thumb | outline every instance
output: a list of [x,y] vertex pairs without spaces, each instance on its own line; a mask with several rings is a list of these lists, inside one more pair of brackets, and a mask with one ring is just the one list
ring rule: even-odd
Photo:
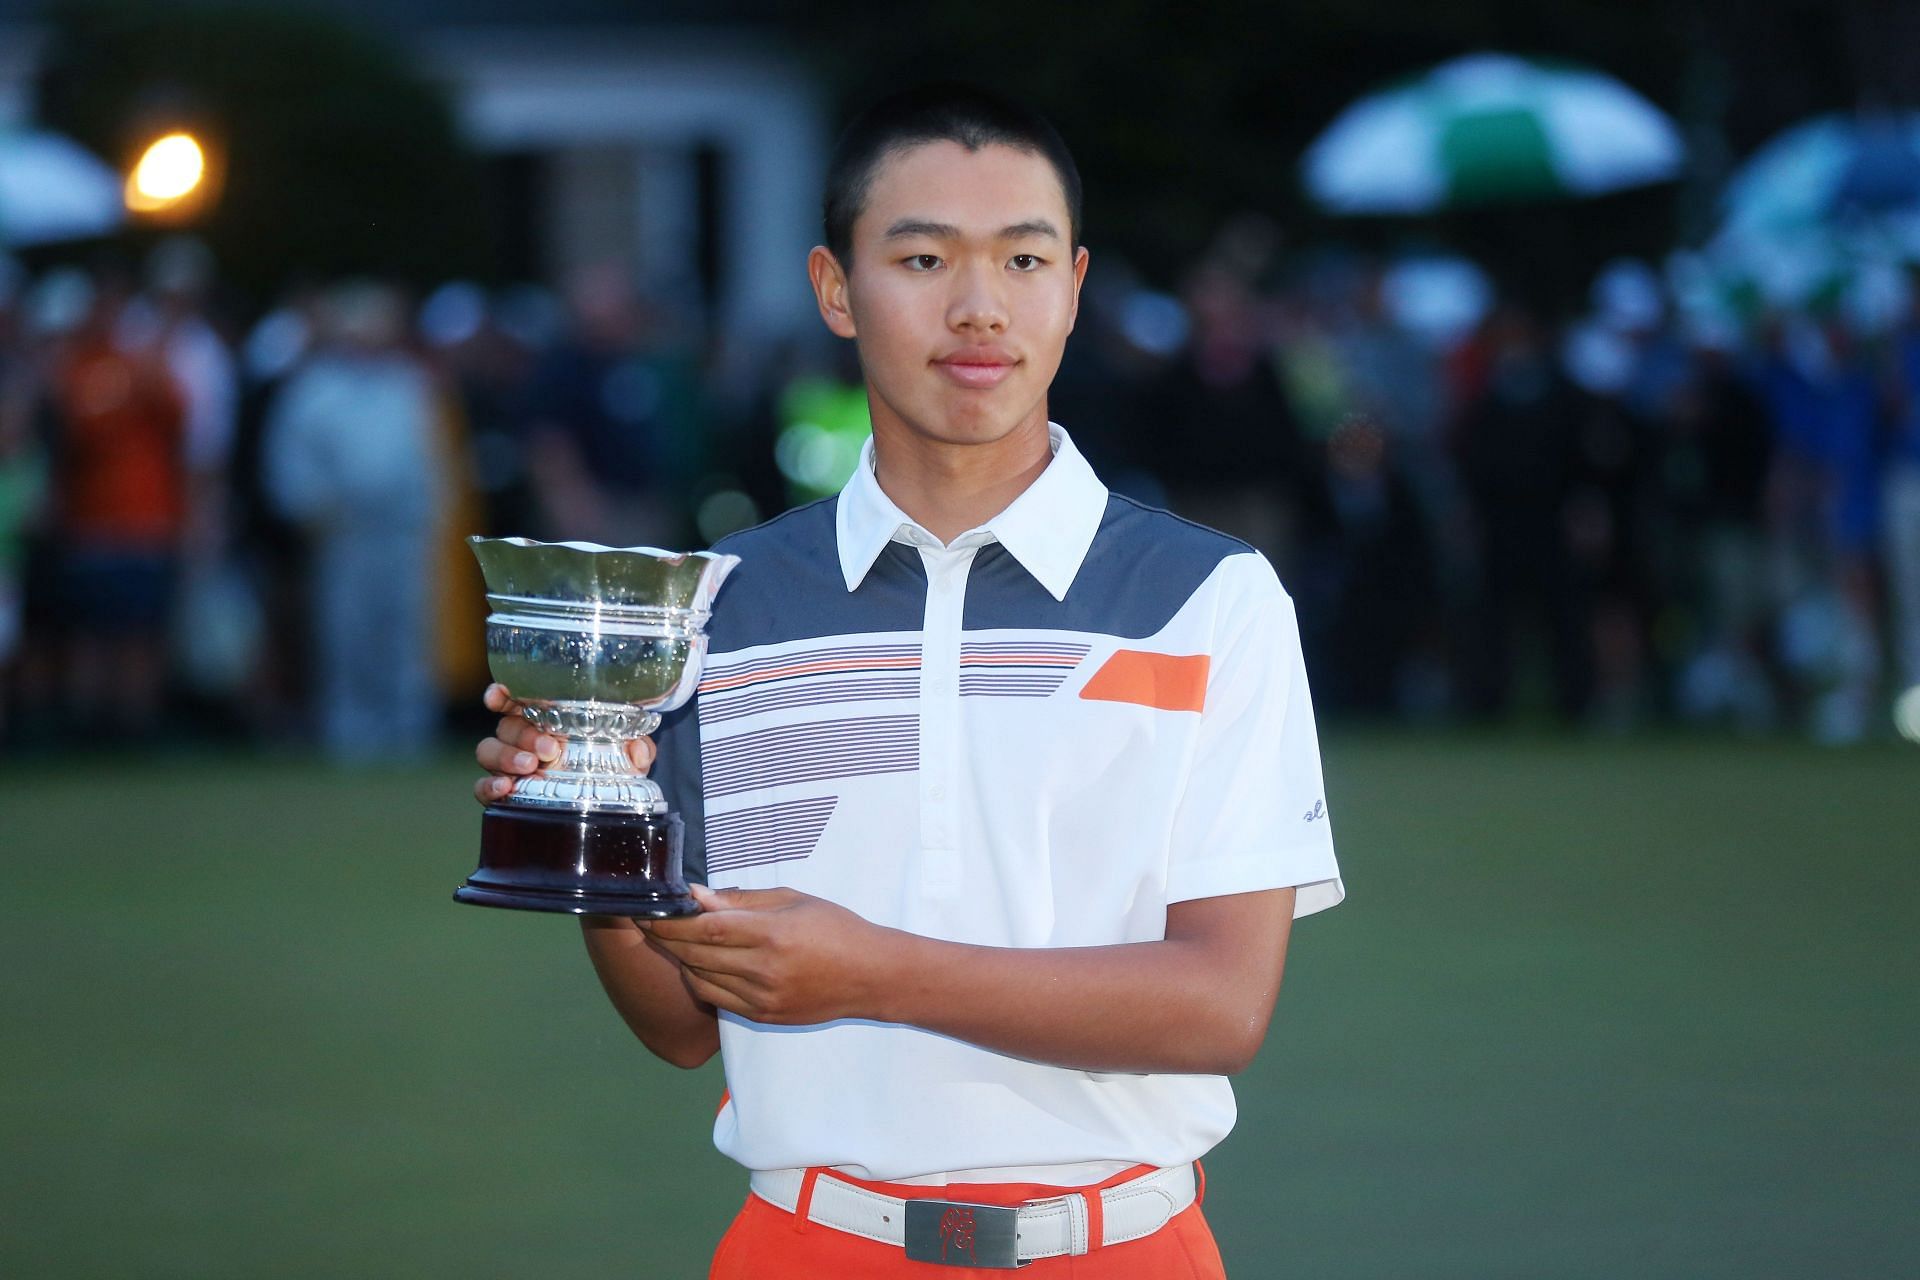
[[747,890],[743,889],[712,889],[699,883],[689,883],[689,889],[703,911],[736,910],[763,910],[773,908],[789,891],[782,889]]

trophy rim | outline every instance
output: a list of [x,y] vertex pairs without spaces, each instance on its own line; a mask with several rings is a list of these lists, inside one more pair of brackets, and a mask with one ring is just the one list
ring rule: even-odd
[[675,551],[648,545],[614,546],[581,540],[564,540],[550,541],[514,536],[469,535],[466,540],[470,546],[489,544],[505,544],[523,548],[557,547],[594,554],[611,553],[628,553],[672,561],[695,558],[717,561],[738,561],[739,557],[709,549],[696,551]]
[[[710,550],[673,551],[651,546],[615,547],[579,540],[549,542],[520,536],[495,537],[472,534],[465,539],[480,565],[490,604],[497,598],[528,608],[564,608],[609,614],[615,611],[664,610],[663,618],[677,613],[704,625],[722,585],[742,561],[737,555]],[[664,575],[657,580],[669,602],[662,602],[630,578],[637,563],[652,566],[644,573]]]

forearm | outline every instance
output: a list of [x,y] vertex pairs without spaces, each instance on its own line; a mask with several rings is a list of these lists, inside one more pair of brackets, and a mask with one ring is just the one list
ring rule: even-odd
[[1216,938],[1170,937],[1161,941],[1088,948],[1018,949],[963,945],[890,931],[880,966],[876,1008],[880,1018],[943,1033],[1002,1053],[1052,1065],[1097,1071],[1232,1074],[1247,1066],[1263,1041],[1278,991],[1287,929],[1280,927],[1277,956],[1236,954]]
[[712,1007],[697,1000],[687,989],[676,962],[649,945],[645,936],[629,919],[587,915],[582,918],[583,939],[605,993],[633,1032],[652,1053],[677,1067],[694,1068],[708,1061],[719,1048],[717,1019]]

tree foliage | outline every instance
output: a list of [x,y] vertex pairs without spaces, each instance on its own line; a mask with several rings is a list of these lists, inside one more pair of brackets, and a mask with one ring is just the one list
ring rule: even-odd
[[48,13],[51,37],[38,88],[41,118],[117,164],[130,165],[151,137],[182,126],[202,137],[222,176],[221,190],[191,226],[214,247],[228,281],[262,299],[284,285],[291,270],[321,276],[362,272],[421,282],[484,269],[488,235],[477,167],[459,138],[447,96],[416,73],[402,54],[377,39],[313,14],[261,6],[188,0],[157,5],[138,0],[60,0]]

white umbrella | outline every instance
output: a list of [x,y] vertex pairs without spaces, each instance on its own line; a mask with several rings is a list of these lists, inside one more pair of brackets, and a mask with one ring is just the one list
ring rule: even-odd
[[1614,78],[1590,69],[1487,53],[1460,58],[1352,104],[1312,145],[1303,160],[1308,191],[1324,208],[1347,214],[1417,214],[1444,208],[1546,198],[1590,196],[1671,179],[1685,164],[1685,149],[1675,125],[1659,110]]
[[101,236],[118,229],[125,217],[122,183],[119,174],[76,143],[60,134],[41,130],[0,131],[0,245],[15,247]]

